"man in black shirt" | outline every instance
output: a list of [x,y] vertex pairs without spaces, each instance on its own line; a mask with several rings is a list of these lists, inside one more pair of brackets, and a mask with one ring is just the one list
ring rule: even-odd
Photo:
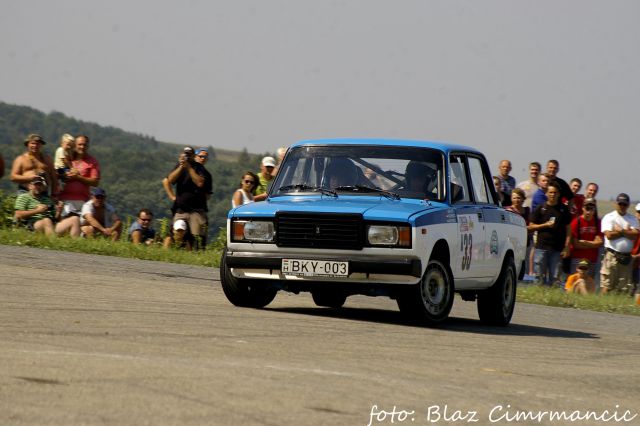
[[551,177],[549,182],[556,182],[560,190],[560,194],[559,203],[564,203],[569,201],[575,196],[568,183],[564,180],[557,176],[557,174],[559,171],[559,162],[554,159],[548,161],[546,173]]
[[559,283],[559,275],[561,258],[569,256],[570,228],[571,215],[567,206],[559,202],[560,194],[560,189],[557,183],[551,182],[546,190],[547,201],[536,208],[531,217],[531,222],[528,229],[537,232],[537,237],[534,256],[535,271],[540,284],[551,285]]
[[172,209],[174,223],[178,220],[185,220],[189,226],[189,231],[195,238],[195,247],[205,249],[208,226],[207,213],[208,209],[207,204],[208,194],[211,194],[212,186],[211,176],[201,163],[195,161],[193,148],[186,147],[180,157],[177,165],[166,178],[165,185],[176,185],[175,197]]

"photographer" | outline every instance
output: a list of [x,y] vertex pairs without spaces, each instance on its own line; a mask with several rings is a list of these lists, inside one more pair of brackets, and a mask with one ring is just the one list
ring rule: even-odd
[[[195,238],[195,247],[204,249],[207,231],[207,194],[211,194],[212,184],[211,176],[201,163],[195,161],[193,148],[185,147],[179,158],[179,162],[163,182],[165,189],[174,202],[172,207],[173,221],[183,220],[187,222],[191,233]],[[171,185],[175,185],[175,196],[172,197],[173,193]]]

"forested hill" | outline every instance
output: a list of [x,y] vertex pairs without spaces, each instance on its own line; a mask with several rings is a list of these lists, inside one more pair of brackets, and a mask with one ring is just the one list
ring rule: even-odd
[[[260,159],[268,153],[251,155],[245,150],[238,152],[216,149],[215,140],[201,141],[178,141],[174,143],[159,142],[153,137],[127,132],[120,129],[77,120],[58,112],[44,113],[33,108],[0,102],[0,153],[4,158],[6,166],[5,177],[0,180],[0,189],[6,194],[15,190],[17,186],[9,180],[11,165],[16,156],[25,151],[23,141],[29,133],[39,133],[47,142],[43,151],[53,158],[62,134],[69,133],[73,135],[87,134],[91,139],[89,152],[100,162],[102,176],[100,186],[108,192],[108,202],[114,205],[122,216],[134,216],[140,208],[145,207],[153,211],[156,219],[170,216],[170,203],[162,187],[161,181],[176,163],[182,148],[186,145],[197,147],[207,146],[212,154],[206,166],[212,175],[214,193],[209,203],[209,218],[211,226],[211,234],[217,233],[218,228],[224,226],[227,212],[230,207],[232,194],[238,186],[242,173],[248,168],[257,173]],[[176,126],[187,126],[189,123],[176,123]]]

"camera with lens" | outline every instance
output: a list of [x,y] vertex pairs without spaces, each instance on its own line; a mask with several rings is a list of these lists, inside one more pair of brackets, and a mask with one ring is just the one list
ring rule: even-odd
[[182,153],[181,155],[183,159],[190,162],[193,160],[194,154],[194,150],[192,147],[188,147],[188,146],[184,148]]

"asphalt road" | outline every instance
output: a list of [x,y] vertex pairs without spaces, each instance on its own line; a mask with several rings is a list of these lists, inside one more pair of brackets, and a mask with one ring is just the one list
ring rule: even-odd
[[[217,269],[25,248],[0,246],[0,425],[27,424],[76,425],[110,424],[117,425],[233,425],[504,424],[640,424],[640,317],[636,317],[518,304],[510,328],[485,327],[478,322],[474,304],[457,298],[450,321],[438,328],[415,327],[404,322],[392,300],[352,296],[341,311],[315,307],[309,295],[280,294],[266,310],[234,308],[224,298]],[[601,419],[578,422],[551,419],[544,413],[540,422],[514,421],[518,413],[563,412],[568,415],[575,411],[583,415],[593,411]],[[616,412],[618,421],[603,422]]]

